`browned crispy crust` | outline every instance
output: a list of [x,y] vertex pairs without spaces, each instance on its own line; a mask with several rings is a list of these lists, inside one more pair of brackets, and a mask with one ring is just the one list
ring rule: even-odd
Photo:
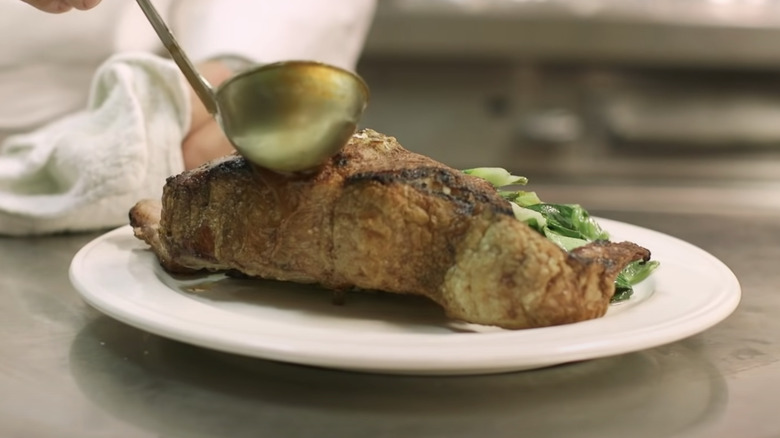
[[470,322],[515,329],[555,325],[602,317],[613,294],[615,275],[630,261],[650,258],[649,251],[632,243],[598,242],[568,253],[513,217],[511,207],[489,183],[402,148],[395,139],[367,129],[357,133],[349,144],[318,171],[307,175],[281,175],[253,166],[236,155],[168,179],[161,204],[157,201],[140,201],[129,213],[136,236],[148,243],[168,271],[180,273],[201,270],[236,270],[255,277],[317,284],[334,289],[356,288],[424,295],[441,305],[449,316]]

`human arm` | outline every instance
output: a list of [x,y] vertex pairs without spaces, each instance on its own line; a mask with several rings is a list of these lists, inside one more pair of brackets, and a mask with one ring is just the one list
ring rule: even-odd
[[21,0],[40,10],[51,13],[63,13],[73,9],[86,10],[93,8],[99,4],[101,0]]
[[[191,169],[213,159],[232,153],[234,149],[215,119],[206,109],[194,90],[190,86],[189,90],[190,108],[190,127],[181,143],[182,155],[185,169]],[[224,62],[218,59],[214,59],[198,63],[196,67],[201,75],[213,86],[217,86],[232,76],[235,72]]]

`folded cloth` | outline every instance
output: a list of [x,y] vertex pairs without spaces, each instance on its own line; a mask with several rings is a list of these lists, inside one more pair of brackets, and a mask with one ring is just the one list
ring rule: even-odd
[[189,89],[180,72],[172,61],[146,53],[123,53],[110,58],[97,71],[93,80],[86,109],[53,122],[36,131],[7,138],[0,146],[0,235],[26,235],[89,230],[119,226],[127,223],[127,211],[137,200],[147,197],[159,198],[166,177],[184,170],[180,144],[190,125]]

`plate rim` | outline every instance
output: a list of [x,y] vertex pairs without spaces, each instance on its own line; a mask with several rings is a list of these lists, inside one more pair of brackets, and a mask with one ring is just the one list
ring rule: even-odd
[[[741,289],[738,279],[727,265],[699,247],[673,236],[635,225],[604,218],[595,217],[605,230],[620,229],[625,234],[639,234],[664,241],[694,254],[717,270],[722,277],[721,294],[694,313],[694,320],[681,325],[680,321],[644,328],[634,327],[633,334],[642,336],[627,343],[624,335],[603,335],[599,340],[584,334],[585,344],[559,343],[536,353],[525,351],[501,351],[508,343],[526,341],[544,332],[548,337],[555,333],[562,336],[597,331],[607,317],[566,325],[514,331],[439,335],[435,334],[367,334],[349,339],[339,338],[336,352],[323,346],[322,339],[304,339],[285,336],[274,339],[273,333],[261,332],[263,339],[249,338],[240,334],[257,334],[253,329],[272,327],[266,322],[230,322],[231,327],[203,324],[178,315],[149,311],[126,297],[116,295],[116,291],[97,290],[92,285],[85,265],[93,251],[113,238],[130,239],[143,248],[146,244],[136,239],[129,224],[99,235],[85,245],[74,255],[69,268],[70,281],[86,302],[108,316],[140,329],[168,338],[206,348],[253,357],[300,364],[357,371],[403,374],[480,374],[521,370],[633,352],[674,342],[709,329],[729,316],[737,307],[741,299]],[[664,260],[661,266],[649,279],[655,281],[664,271]],[[458,356],[458,350],[467,347],[473,350]],[[425,354],[435,346],[441,354]],[[479,345],[474,353],[474,337],[479,337]],[[145,260],[157,260],[150,251]],[[417,343],[410,347],[408,341],[410,337]],[[325,336],[326,340],[335,340],[334,336]],[[385,342],[380,347],[375,346],[377,341]],[[160,281],[164,288],[174,291]]]

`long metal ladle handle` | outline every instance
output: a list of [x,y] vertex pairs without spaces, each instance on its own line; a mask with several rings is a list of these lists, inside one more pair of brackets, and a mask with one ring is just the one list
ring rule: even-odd
[[207,111],[214,116],[217,116],[218,108],[213,88],[197,71],[192,63],[182,50],[173,36],[170,30],[149,0],[137,0],[137,2],[151,24],[161,41],[192,87],[204,105]]

